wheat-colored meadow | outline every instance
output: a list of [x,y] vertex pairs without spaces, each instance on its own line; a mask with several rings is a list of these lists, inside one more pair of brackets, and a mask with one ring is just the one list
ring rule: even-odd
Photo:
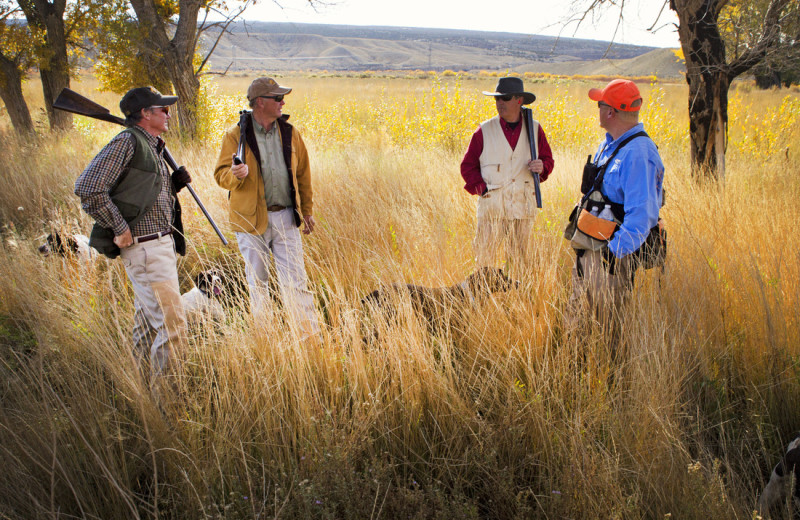
[[[294,89],[284,108],[304,136],[312,161],[317,230],[304,240],[306,267],[324,326],[319,344],[300,343],[287,327],[279,303],[263,321],[254,322],[243,301],[233,300],[225,323],[193,329],[176,401],[157,407],[131,356],[132,294],[120,262],[41,258],[35,247],[52,227],[87,234],[91,224],[72,192],[74,179],[118,127],[75,116],[75,130],[23,144],[4,129],[0,166],[0,295],[0,518],[689,518],[752,518],[757,495],[787,440],[800,426],[800,238],[791,229],[800,194],[800,95],[795,91],[755,91],[743,84],[731,91],[727,176],[723,185],[694,183],[689,171],[686,87],[668,84],[643,85],[645,127],[659,146],[666,166],[669,255],[666,271],[639,273],[624,332],[627,353],[620,364],[612,363],[599,329],[583,338],[565,337],[561,331],[573,256],[560,232],[577,195],[582,164],[603,136],[586,89],[599,84],[569,80],[525,81],[538,98],[533,107],[555,153],[556,170],[542,187],[545,206],[536,223],[536,257],[520,288],[444,312],[451,326],[432,333],[407,305],[393,321],[364,315],[359,299],[379,285],[400,281],[440,287],[461,281],[471,272],[476,200],[463,191],[458,164],[477,123],[494,114],[494,105],[479,91],[492,90],[497,79],[423,76],[418,78],[297,76],[279,78]],[[186,192],[181,194],[190,253],[178,263],[183,287],[189,289],[194,272],[218,265],[233,279],[244,273],[227,220],[226,192],[215,185],[212,175],[222,131],[238,119],[250,75],[207,82],[206,138],[187,144],[167,135],[172,154],[192,172],[194,186],[233,244],[225,249]],[[117,112],[117,96],[95,91],[95,81],[86,78],[72,87]],[[363,342],[365,326],[379,330],[376,342]],[[36,107],[37,84],[30,82],[30,103]]]

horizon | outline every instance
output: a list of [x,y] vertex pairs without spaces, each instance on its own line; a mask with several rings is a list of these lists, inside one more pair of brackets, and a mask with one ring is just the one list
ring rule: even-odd
[[[272,1],[262,2],[248,7],[240,19],[246,22],[277,22],[301,24],[372,26],[403,28],[467,30],[485,32],[500,32],[531,35],[582,39],[659,48],[681,48],[675,26],[678,18],[673,11],[666,9],[659,15],[660,5],[644,0],[636,0],[626,8],[625,19],[615,33],[618,13],[609,8],[599,11],[586,19],[576,31],[574,20],[581,10],[571,4],[552,6],[541,0],[507,0],[499,10],[475,4],[466,5],[456,0],[440,0],[435,3],[424,0],[407,0],[401,4],[376,0],[344,0],[338,3],[321,5],[315,10],[306,3],[295,5],[302,0],[293,0],[291,4],[280,5]],[[514,12],[542,14],[533,21],[524,16],[513,16]],[[652,32],[645,29],[651,25],[657,25]],[[455,11],[459,17],[452,16]]]

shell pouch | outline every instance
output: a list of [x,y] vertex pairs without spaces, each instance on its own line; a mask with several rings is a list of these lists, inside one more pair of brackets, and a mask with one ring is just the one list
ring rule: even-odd
[[596,216],[608,203],[600,191],[593,191],[586,197],[581,205],[575,207],[570,217],[570,221],[564,233],[564,238],[568,239],[574,249],[584,249],[594,251],[600,250],[606,246],[608,241],[619,226],[619,220],[607,220]]

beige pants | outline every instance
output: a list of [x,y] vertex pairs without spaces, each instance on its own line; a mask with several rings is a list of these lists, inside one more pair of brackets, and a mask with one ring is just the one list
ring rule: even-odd
[[585,251],[582,257],[577,260],[572,272],[572,282],[573,288],[565,318],[565,329],[572,333],[578,333],[594,319],[598,321],[603,329],[607,342],[614,354],[620,345],[622,324],[626,305],[633,287],[636,266],[631,255],[615,260],[614,274],[610,274],[608,268],[604,263],[601,252]]
[[307,276],[304,264],[302,242],[300,232],[294,221],[293,210],[288,208],[277,212],[269,212],[269,223],[266,232],[262,235],[243,233],[236,233],[239,249],[245,261],[252,311],[254,315],[264,312],[270,299],[269,292],[269,268],[271,257],[274,261],[283,303],[287,311],[292,325],[301,339],[318,334],[320,330],[312,293],[307,288]]
[[476,234],[473,244],[477,267],[496,267],[498,252],[504,249],[506,262],[510,264],[517,273],[514,275],[519,276],[528,271],[533,256],[533,247],[531,233],[535,219],[507,219],[487,217],[480,217],[477,221]]
[[177,260],[172,237],[168,235],[158,239],[130,246],[121,250],[121,257],[127,274],[133,288],[135,309],[133,338],[139,358],[149,359],[153,377],[160,375],[167,369],[168,365],[177,361],[176,357],[185,338],[186,330],[186,319],[181,301],[176,264]]

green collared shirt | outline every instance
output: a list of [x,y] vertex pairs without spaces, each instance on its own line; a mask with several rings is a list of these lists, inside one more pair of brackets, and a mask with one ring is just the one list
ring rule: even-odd
[[290,195],[289,173],[283,156],[281,140],[277,123],[273,123],[269,132],[253,118],[256,139],[261,159],[261,170],[265,191],[265,198],[268,207],[276,205],[287,207],[291,207],[292,203]]

